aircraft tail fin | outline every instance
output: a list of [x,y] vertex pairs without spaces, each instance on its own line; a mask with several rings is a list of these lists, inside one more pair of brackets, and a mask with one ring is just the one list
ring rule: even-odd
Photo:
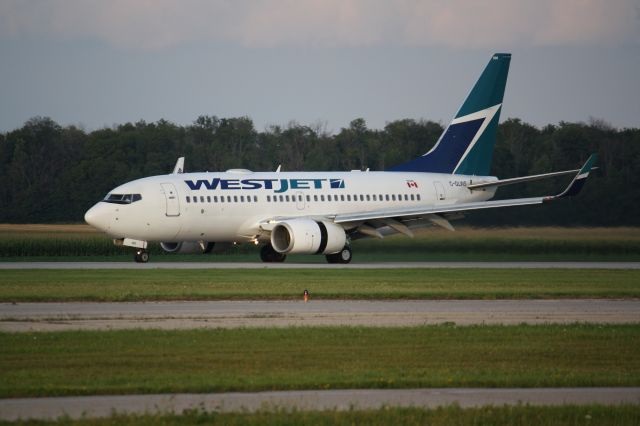
[[445,130],[436,144],[428,153],[409,162],[390,168],[389,171],[402,171],[444,173],[485,176],[489,174],[495,143],[498,124],[510,62],[511,54],[505,53],[496,53],[492,57],[478,80],[456,115]]
[[175,165],[172,173],[175,174],[179,174],[184,173],[184,157],[179,157]]

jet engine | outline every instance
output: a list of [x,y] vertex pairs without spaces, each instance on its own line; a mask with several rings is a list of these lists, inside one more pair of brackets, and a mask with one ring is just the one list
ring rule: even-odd
[[276,252],[284,254],[329,254],[338,252],[344,248],[346,241],[346,235],[344,230],[340,225],[325,221],[317,221],[309,219],[293,219],[277,223],[271,233],[271,245]]
[[162,249],[166,252],[170,253],[191,254],[196,254],[200,253],[205,254],[210,253],[214,249],[215,243],[213,242],[205,242],[202,244],[199,242],[188,241],[190,242],[161,242],[160,245]]

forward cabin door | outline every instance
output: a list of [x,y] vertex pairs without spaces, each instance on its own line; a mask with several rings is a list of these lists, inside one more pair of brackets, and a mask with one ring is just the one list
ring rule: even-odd
[[166,216],[180,216],[180,208],[178,196],[175,187],[172,183],[162,183],[161,186],[165,197],[166,205]]

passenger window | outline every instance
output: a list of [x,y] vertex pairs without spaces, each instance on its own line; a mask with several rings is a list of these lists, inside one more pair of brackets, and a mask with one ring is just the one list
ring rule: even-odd
[[218,202],[217,196],[213,196],[213,200],[215,204],[216,203]]
[[364,201],[364,195],[362,194],[360,194],[360,201]]
[[411,201],[414,201],[414,194],[411,194],[410,197]]
[[373,194],[372,197],[373,201],[377,201],[377,197],[376,194]]
[[223,203],[225,202],[224,196],[220,196],[220,202]]
[[393,193],[391,197],[393,202],[394,200],[395,202],[396,198],[395,193],[394,195]]
[[284,201],[284,196],[282,195],[279,196],[279,201],[282,202]]
[[351,201],[351,196],[349,195],[347,195],[347,201]]
[[418,201],[420,201],[420,194],[417,194],[416,196]]
[[370,201],[370,196],[368,193],[366,196],[366,200],[369,201]]
[[327,201],[331,201],[332,199],[331,195],[327,195]]
[[232,198],[231,196],[227,196],[227,201],[228,203],[232,202]]
[[343,193],[340,197],[342,202],[346,201],[345,200],[345,197]]
[[271,202],[271,198],[270,195],[267,195],[266,197],[266,201],[269,202]]
[[310,195],[306,195],[306,201],[309,202],[311,201],[311,199]]
[[207,202],[210,203],[211,203],[211,197],[209,196],[207,196]]
[[323,201],[324,203],[325,199],[324,195],[321,195],[320,197],[321,201]]
[[388,201],[390,200],[389,194],[386,194],[385,196],[385,200]]
[[240,202],[244,202],[244,196],[240,196]]
[[258,197],[256,194],[254,197],[254,202],[258,202]]
[[318,200],[318,196],[316,195],[314,195],[314,201],[317,202]]
[[198,202],[198,197],[196,196],[193,197],[193,202],[196,203]]
[[190,203],[190,196],[186,196],[186,202],[189,203]]

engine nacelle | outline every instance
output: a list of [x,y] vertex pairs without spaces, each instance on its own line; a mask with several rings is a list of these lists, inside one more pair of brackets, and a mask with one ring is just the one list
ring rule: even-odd
[[331,222],[321,221],[316,221],[309,219],[294,219],[277,223],[271,233],[271,244],[275,251],[285,254],[329,254],[338,252],[344,248],[346,241],[346,235],[344,229],[340,226]]
[[166,252],[170,253],[193,254],[203,253],[204,254],[210,253],[214,249],[215,243],[213,242],[205,242],[204,247],[198,242],[193,242],[161,242],[160,245],[162,249]]

